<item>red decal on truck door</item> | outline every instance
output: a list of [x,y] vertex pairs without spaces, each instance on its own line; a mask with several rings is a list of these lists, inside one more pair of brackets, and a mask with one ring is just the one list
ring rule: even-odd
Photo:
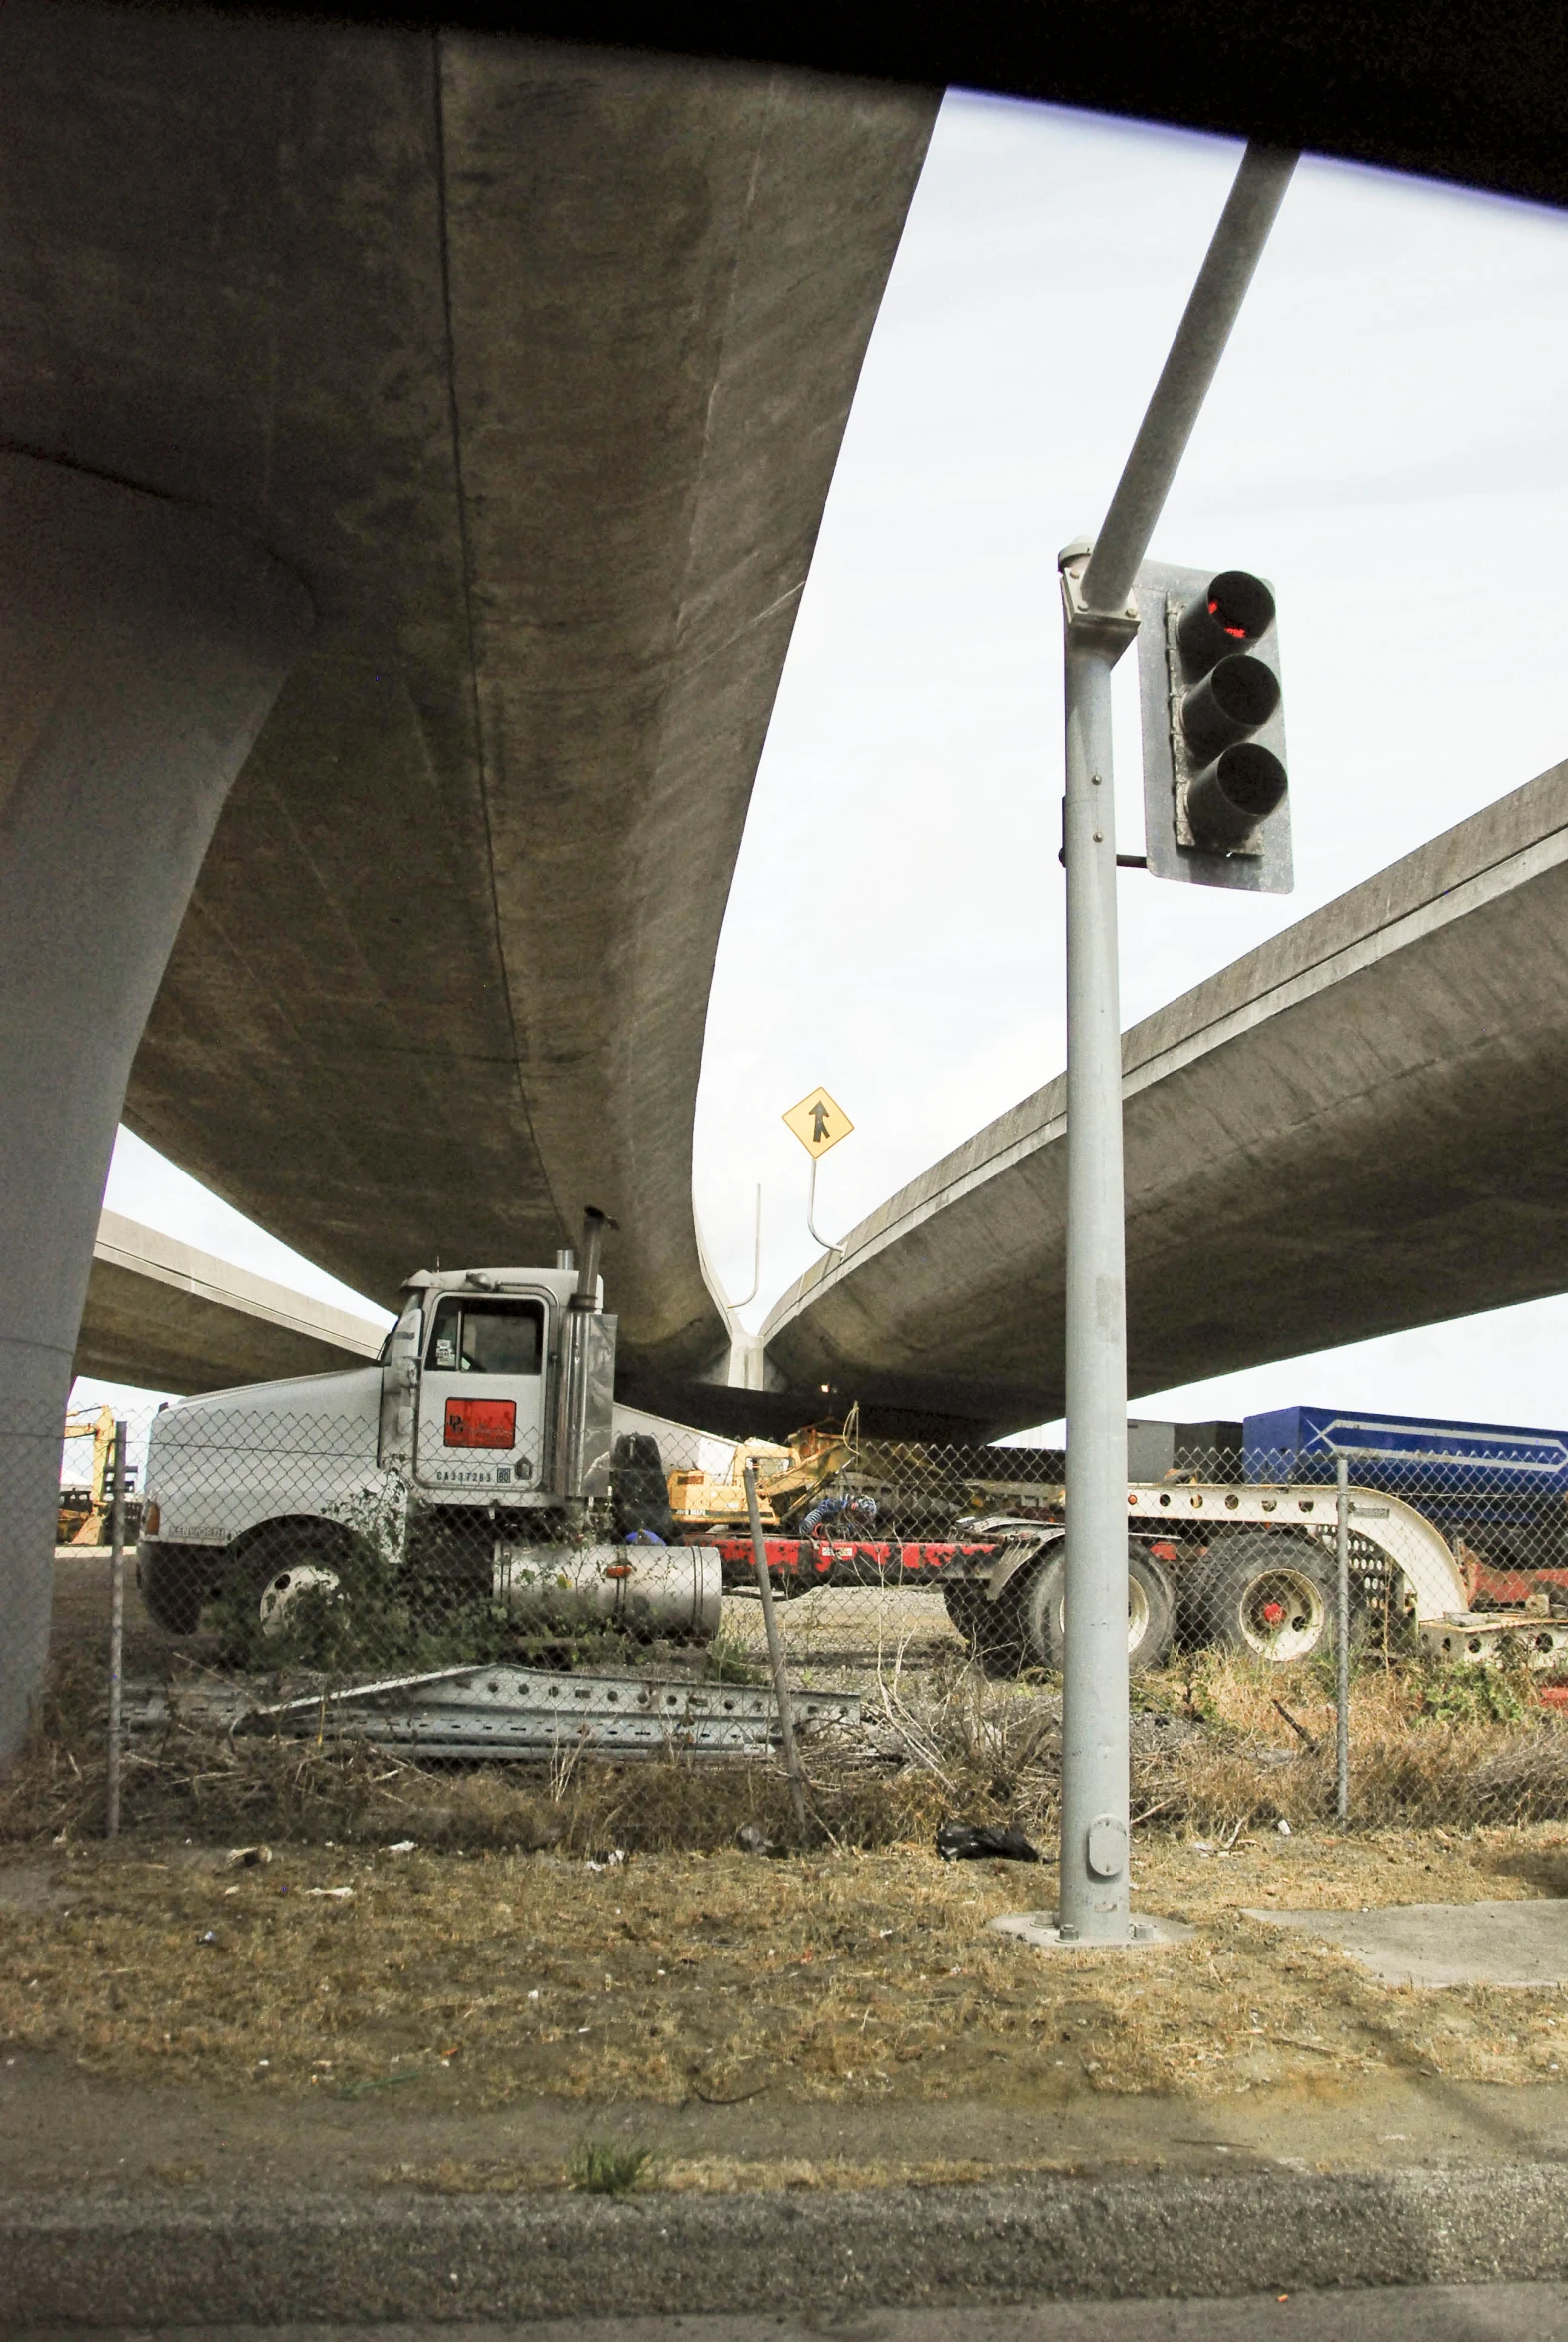
[[444,1411],[444,1446],[510,1450],[516,1444],[516,1404],[512,1401],[476,1398],[447,1398]]

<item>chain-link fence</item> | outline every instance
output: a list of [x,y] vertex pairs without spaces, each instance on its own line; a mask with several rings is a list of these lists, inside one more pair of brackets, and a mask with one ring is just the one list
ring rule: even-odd
[[[1048,1821],[1059,1745],[1066,1581],[1063,1453],[1020,1446],[942,1446],[866,1435],[854,1413],[780,1441],[723,1439],[621,1409],[582,1498],[551,1493],[544,1427],[460,1394],[415,1421],[391,1461],[380,1393],[358,1406],[353,1376],[173,1405],[126,1424],[125,1800],[132,1823],[183,1797],[228,1829],[276,1820],[281,1781],[350,1780],[367,1828],[448,1811],[476,1831],[476,1767],[533,1803],[537,1826],[609,1855],[620,1842],[720,1842],[739,1827],[766,1844],[790,1834],[780,1695],[795,1725],[813,1829],[863,1840],[960,1814]],[[1128,1499],[1128,1659],[1136,1682],[1135,1756],[1162,1761],[1204,1720],[1197,1678],[1221,1659],[1254,1671],[1302,1755],[1323,1743],[1292,1683],[1332,1700],[1341,1529],[1357,1664],[1522,1682],[1536,1711],[1568,1674],[1568,1486],[1516,1466],[1357,1453],[1342,1517],[1334,1453],[1250,1453],[1241,1442],[1150,1454],[1135,1436]],[[113,1446],[98,1418],[66,1443],[56,1568],[56,1665],[81,1688],[106,1681]],[[783,1668],[770,1663],[762,1577],[777,1619]],[[759,1537],[748,1524],[746,1464],[755,1471]]]

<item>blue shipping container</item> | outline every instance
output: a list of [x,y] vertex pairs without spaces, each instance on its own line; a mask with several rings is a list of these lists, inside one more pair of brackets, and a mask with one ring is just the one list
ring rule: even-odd
[[1245,1477],[1252,1481],[1333,1481],[1337,1455],[1347,1456],[1353,1483],[1417,1495],[1568,1490],[1568,1432],[1500,1425],[1448,1422],[1297,1406],[1246,1416],[1242,1429]]

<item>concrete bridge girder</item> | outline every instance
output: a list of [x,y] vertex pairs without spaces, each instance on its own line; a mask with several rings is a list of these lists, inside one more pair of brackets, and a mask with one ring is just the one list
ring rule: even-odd
[[156,1390],[188,1394],[252,1382],[341,1369],[376,1357],[384,1339],[382,1328],[370,1320],[266,1279],[106,1209],[100,1216],[74,1360],[74,1373]]

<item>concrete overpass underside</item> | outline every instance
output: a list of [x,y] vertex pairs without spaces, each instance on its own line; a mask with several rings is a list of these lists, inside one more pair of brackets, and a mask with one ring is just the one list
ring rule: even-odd
[[728,1340],[702,1276],[690,1203],[692,1116],[712,963],[750,789],[858,371],[932,125],[937,98],[797,75],[263,17],[16,3],[0,17],[0,429],[8,446],[185,504],[269,551],[307,585],[317,623],[230,795],[133,1065],[125,1121],[267,1229],[381,1302],[434,1260],[552,1259],[592,1200],[622,1225],[610,1265],[631,1387],[703,1370]]
[[[1307,918],[1133,1029],[1124,1039],[1130,1395],[1136,1397],[1218,1373],[1568,1290],[1568,765],[1559,765]],[[932,1168],[851,1232],[841,1260],[818,1263],[778,1304],[764,1329],[770,1377],[807,1397],[829,1382],[837,1405],[859,1396],[883,1416],[1001,1433],[1061,1415],[1064,1407],[1065,1100],[1060,1077]]]
[[266,1379],[337,1370],[377,1357],[383,1330],[373,1322],[278,1284],[107,1210],[100,1219],[75,1359],[75,1373],[183,1395]]

